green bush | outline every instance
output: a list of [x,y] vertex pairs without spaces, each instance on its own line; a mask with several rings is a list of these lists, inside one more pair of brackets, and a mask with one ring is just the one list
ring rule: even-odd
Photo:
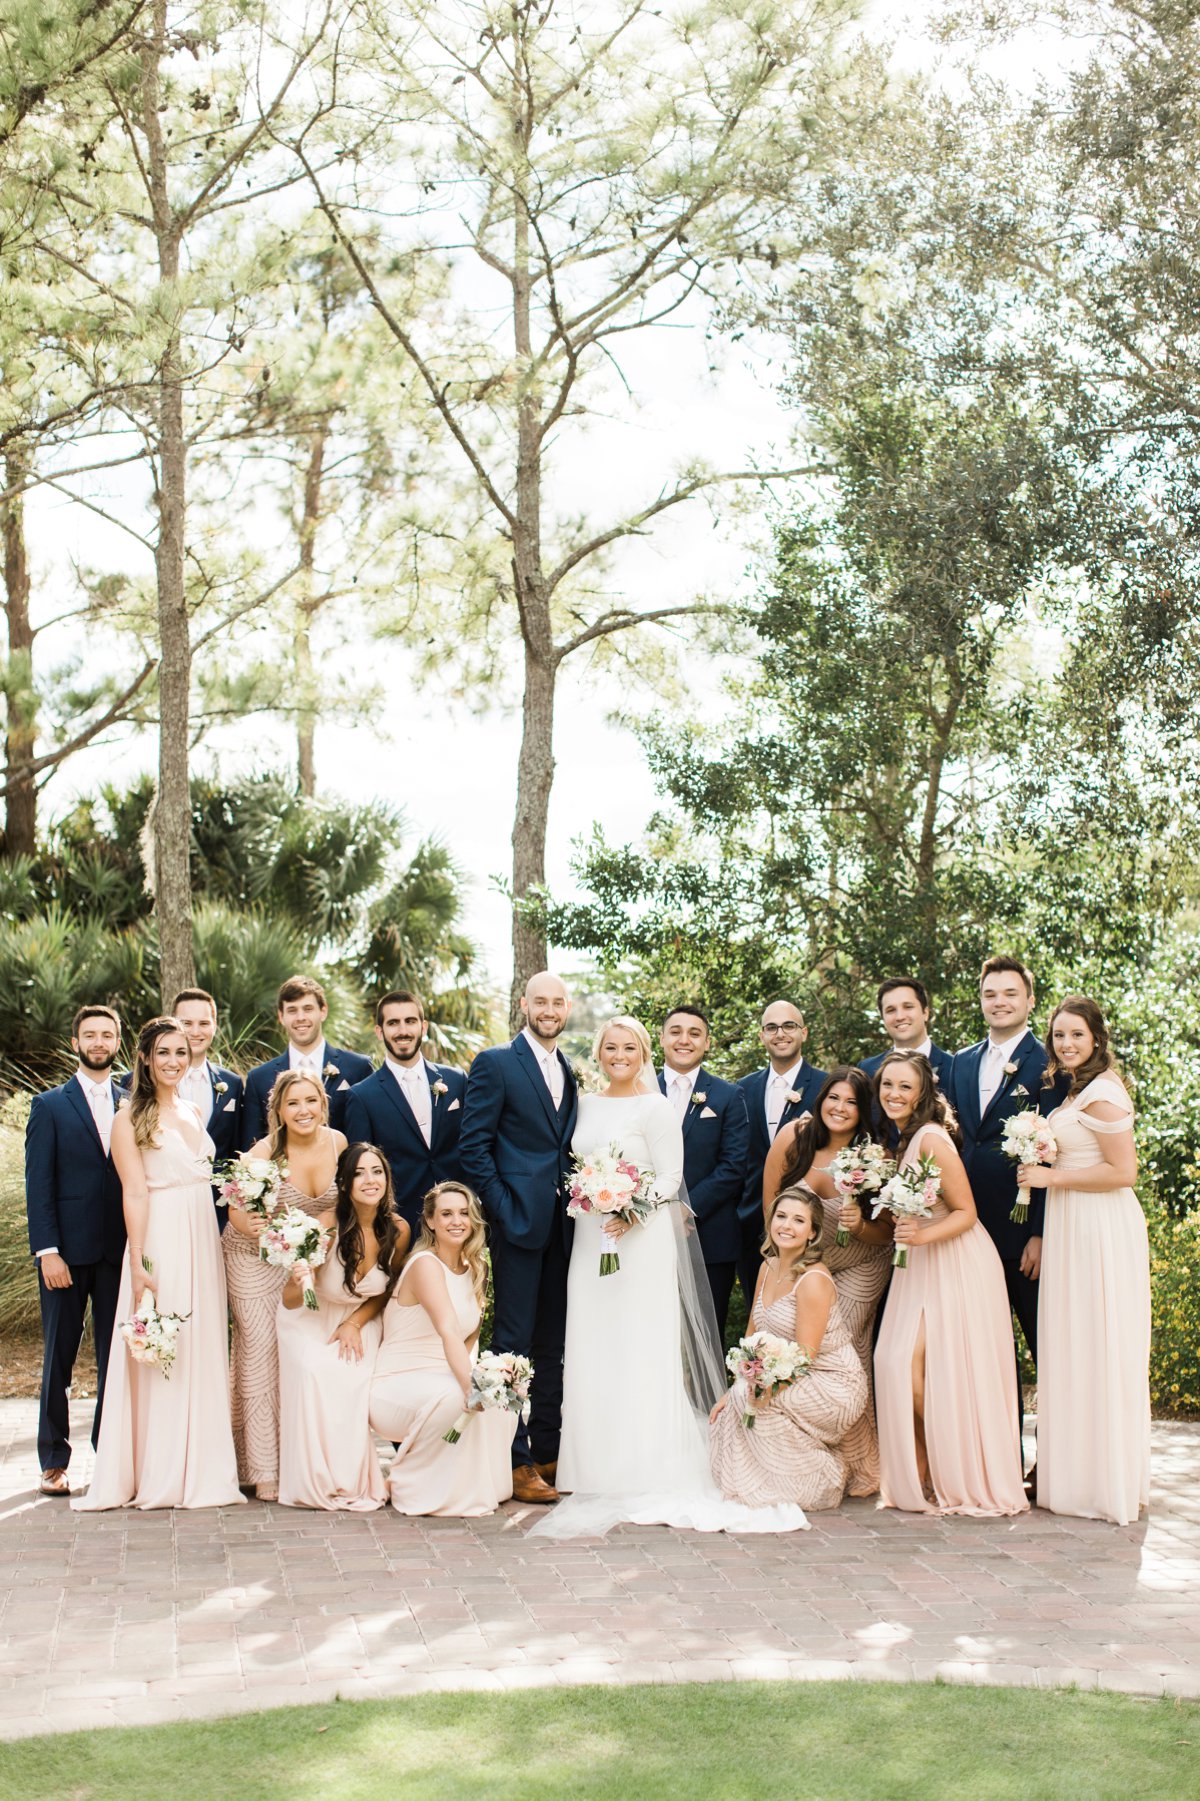
[[1193,1213],[1180,1219],[1155,1208],[1149,1215],[1152,1299],[1151,1398],[1156,1414],[1194,1414],[1200,1411],[1200,1215]]
[[0,1108],[0,1335],[30,1336],[38,1330],[40,1315],[35,1271],[29,1251],[24,1190],[24,1133],[29,1103],[26,1095],[15,1095]]

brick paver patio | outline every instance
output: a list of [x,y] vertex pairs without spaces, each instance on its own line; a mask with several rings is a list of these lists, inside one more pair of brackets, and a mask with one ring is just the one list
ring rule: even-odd
[[[905,1681],[939,1676],[960,1682],[1098,1688],[1200,1698],[1200,1426],[1156,1424],[1151,1519],[1128,1529],[1035,1513],[1015,1522],[934,1521],[892,1514],[860,1500],[814,1520],[811,1532],[771,1541],[626,1527],[603,1540],[556,1545],[523,1537],[532,1511],[512,1506],[481,1522],[409,1521],[393,1515],[316,1515],[258,1503],[214,1513],[80,1515],[36,1494],[35,1402],[0,1401],[0,1737],[109,1724],[141,1724],[290,1703],[463,1688],[772,1677]],[[71,1475],[81,1485],[90,1473],[91,1454],[77,1455]],[[87,1407],[78,1410],[76,1444],[85,1444]]]

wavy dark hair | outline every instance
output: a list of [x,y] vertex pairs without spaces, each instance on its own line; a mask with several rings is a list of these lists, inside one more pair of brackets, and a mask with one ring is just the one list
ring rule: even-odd
[[859,1118],[851,1137],[879,1138],[874,1121],[876,1112],[875,1096],[870,1079],[862,1070],[854,1066],[840,1065],[829,1072],[814,1101],[811,1119],[795,1134],[781,1178],[778,1192],[800,1184],[811,1168],[817,1152],[829,1146],[831,1133],[821,1116],[824,1103],[835,1084],[846,1083],[852,1088]]
[[1093,1054],[1070,1077],[1069,1098],[1074,1097],[1099,1075],[1111,1071],[1119,1076],[1119,1066],[1112,1052],[1107,1022],[1098,1004],[1088,996],[1075,994],[1064,997],[1054,1008],[1047,1025],[1045,1044],[1048,1059],[1042,1082],[1043,1088],[1051,1088],[1062,1071],[1055,1056],[1053,1045],[1053,1032],[1055,1021],[1063,1012],[1075,1014],[1083,1019],[1094,1040]]
[[342,1265],[344,1285],[349,1295],[357,1295],[355,1279],[365,1248],[364,1236],[352,1197],[352,1186],[361,1160],[367,1153],[378,1157],[385,1175],[385,1188],[371,1223],[378,1247],[377,1264],[388,1275],[387,1296],[391,1294],[400,1273],[401,1259],[396,1258],[400,1220],[395,1210],[394,1191],[390,1167],[382,1150],[368,1142],[357,1142],[347,1146],[339,1156],[335,1178],[337,1193],[335,1215],[336,1253]]
[[130,1081],[128,1106],[135,1142],[139,1148],[152,1147],[158,1142],[159,1112],[157,1092],[151,1068],[154,1047],[161,1038],[173,1034],[184,1036],[182,1024],[173,1016],[165,1015],[154,1018],[143,1025],[139,1032]]
[[921,1085],[913,1112],[899,1136],[898,1157],[902,1158],[912,1140],[923,1126],[930,1123],[938,1124],[946,1130],[957,1148],[961,1149],[962,1135],[953,1111],[938,1087],[931,1062],[923,1054],[893,1051],[886,1055],[875,1076],[873,1086],[875,1099],[878,1103],[883,1072],[891,1065],[898,1062],[906,1063],[918,1073]]

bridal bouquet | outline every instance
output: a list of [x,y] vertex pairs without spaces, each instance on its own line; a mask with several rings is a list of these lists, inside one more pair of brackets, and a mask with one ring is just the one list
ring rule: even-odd
[[514,1353],[488,1352],[480,1355],[471,1372],[471,1403],[444,1435],[444,1441],[451,1444],[459,1441],[471,1411],[506,1410],[519,1414],[528,1399],[534,1367],[529,1359]]
[[[895,1172],[895,1160],[888,1155],[882,1146],[866,1138],[838,1152],[829,1165],[830,1177],[840,1200],[861,1200],[870,1194],[877,1193]],[[843,1248],[850,1243],[850,1233],[839,1223],[836,1234],[836,1244]]]
[[[873,1218],[886,1209],[898,1217],[924,1219],[931,1218],[933,1204],[940,1195],[940,1172],[934,1159],[927,1154],[920,1157],[917,1164],[895,1174],[882,1188],[872,1206]],[[895,1268],[907,1268],[909,1247],[901,1243],[896,1245],[892,1261]]]
[[[746,1336],[727,1352],[726,1366],[735,1377],[744,1381],[754,1401],[772,1396],[807,1372],[812,1362],[811,1353],[795,1343],[760,1330]],[[755,1411],[743,1410],[742,1423],[748,1430],[756,1427]]]
[[325,1261],[327,1250],[327,1237],[318,1224],[299,1208],[286,1208],[270,1218],[260,1237],[260,1257],[264,1262],[289,1272],[300,1267],[304,1278],[304,1306],[315,1311],[319,1305],[311,1272]]
[[286,1168],[272,1160],[238,1156],[219,1168],[221,1203],[234,1207],[261,1221],[269,1220],[276,1205],[281,1185],[287,1174]]
[[[1029,1109],[1008,1118],[1005,1123],[1001,1144],[1002,1151],[1020,1167],[1052,1163],[1057,1155],[1057,1143],[1046,1119],[1035,1110]],[[1028,1219],[1029,1195],[1028,1190],[1020,1190],[1009,1218],[1015,1223],[1023,1223]]]
[[177,1341],[180,1327],[190,1316],[159,1312],[153,1293],[147,1288],[132,1319],[119,1324],[118,1330],[130,1355],[135,1362],[159,1368],[167,1380],[178,1350]]
[[[618,1146],[612,1143],[607,1149],[576,1156],[567,1212],[572,1219],[591,1213],[633,1221],[643,1220],[654,1212],[658,1203],[652,1171],[644,1171],[622,1154]],[[619,1271],[620,1264],[613,1237],[602,1228],[605,1248],[602,1252],[599,1273],[603,1276]]]

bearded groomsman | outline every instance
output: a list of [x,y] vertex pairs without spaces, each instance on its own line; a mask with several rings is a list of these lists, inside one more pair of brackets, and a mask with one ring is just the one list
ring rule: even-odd
[[[925,1056],[932,1066],[936,1080],[945,1094],[953,1056],[932,1041],[929,1028],[931,1006],[928,992],[922,983],[911,976],[890,977],[880,984],[877,994],[877,1006],[881,1022],[891,1041],[890,1049]],[[888,1052],[884,1051],[863,1060],[859,1066],[869,1077],[874,1077]]]
[[346,1100],[344,1129],[350,1142],[371,1142],[384,1152],[392,1172],[395,1206],[408,1223],[415,1241],[425,1194],[438,1182],[464,1180],[458,1150],[467,1078],[461,1070],[427,1061],[422,1052],[428,1028],[421,998],[411,991],[394,991],[382,996],[375,1009],[376,1033],[384,1047],[385,1061],[377,1071],[352,1088]]
[[121,1187],[110,1153],[112,1125],[121,1095],[110,1074],[120,1049],[121,1021],[113,1008],[97,1005],[80,1007],[73,1022],[71,1044],[78,1066],[68,1082],[33,1097],[25,1140],[26,1199],[30,1249],[36,1259],[44,1348],[38,1434],[41,1493],[64,1497],[71,1491],[67,1474],[70,1458],[68,1393],[90,1299],[97,1366],[97,1392],[91,1437],[97,1444],[126,1237]]
[[570,1065],[557,1046],[571,1007],[564,984],[546,971],[531,978],[519,1005],[527,1023],[511,1044],[478,1053],[468,1075],[460,1148],[464,1175],[479,1197],[488,1221],[493,1283],[492,1349],[531,1357],[534,1367],[529,1426],[519,1416],[512,1449],[514,1498],[525,1503],[550,1504],[559,1498],[554,1483],[561,1431],[568,1264],[574,1227],[566,1208],[572,1137],[577,1116],[577,1087]]
[[335,1048],[326,1042],[323,1029],[329,1008],[321,984],[310,978],[295,975],[282,984],[277,998],[277,1019],[289,1046],[282,1055],[252,1069],[246,1077],[240,1143],[244,1150],[267,1135],[267,1104],[276,1078],[285,1070],[303,1070],[322,1082],[329,1099],[329,1124],[335,1129],[344,1130],[345,1101],[352,1087],[373,1073],[369,1059],[352,1051]]
[[[220,1164],[234,1157],[239,1149],[244,1086],[241,1076],[212,1062],[208,1056],[218,1024],[217,1004],[211,993],[193,987],[179,992],[170,1011],[182,1026],[190,1050],[190,1064],[177,1089],[177,1094],[196,1108],[214,1146],[214,1164]],[[214,1198],[219,1230],[224,1230],[229,1210],[216,1199],[220,1191],[214,1186]]]
[[659,1037],[665,1059],[658,1086],[674,1106],[683,1128],[685,1197],[693,1210],[719,1330],[723,1338],[742,1239],[739,1209],[744,1190],[749,1131],[744,1098],[738,1087],[712,1074],[703,1064],[711,1044],[709,1020],[700,1008],[682,1003],[668,1014]]
[[763,1172],[767,1154],[781,1126],[809,1112],[826,1074],[804,1061],[803,1048],[809,1033],[802,1011],[791,1000],[781,999],[768,1006],[762,1015],[760,1037],[769,1059],[766,1068],[755,1071],[739,1081],[748,1116],[749,1146],[741,1209],[741,1246],[738,1258],[738,1275],[749,1311],[760,1266],[763,1235]]

